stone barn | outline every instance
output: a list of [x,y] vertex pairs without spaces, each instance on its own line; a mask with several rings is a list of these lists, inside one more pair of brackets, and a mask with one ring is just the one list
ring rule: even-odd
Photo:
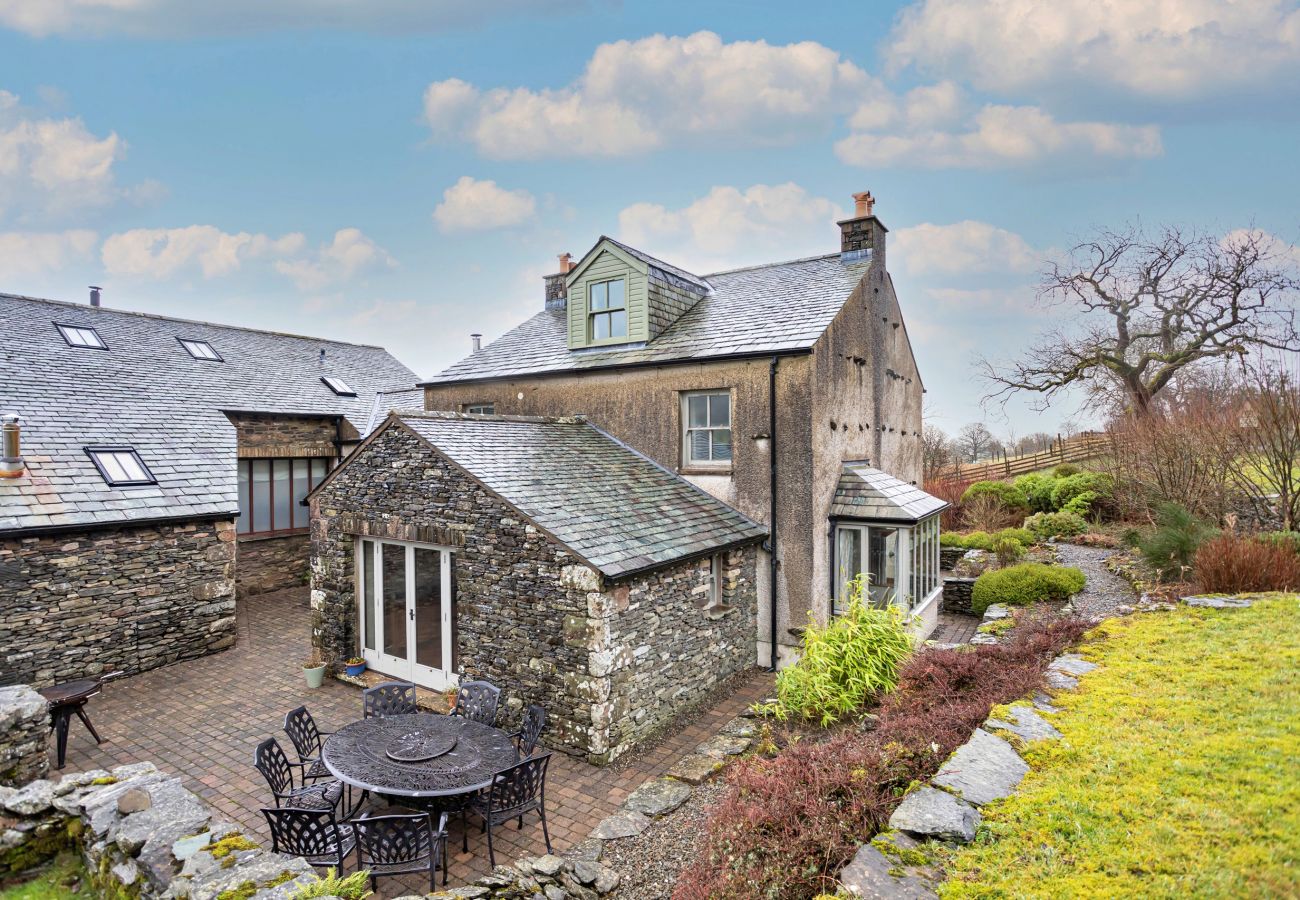
[[485,678],[500,687],[510,720],[525,704],[540,703],[548,712],[548,743],[602,763],[614,759],[732,674],[754,664],[757,554],[765,528],[580,418],[517,417],[412,411],[394,413],[312,493],[312,591],[316,642],[333,665],[358,654],[375,670],[434,689],[448,689],[463,679]]

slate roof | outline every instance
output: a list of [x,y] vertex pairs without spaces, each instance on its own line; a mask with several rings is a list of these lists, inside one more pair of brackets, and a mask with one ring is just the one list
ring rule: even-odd
[[[120,523],[140,519],[187,518],[237,514],[236,432],[222,410],[343,416],[361,431],[368,423],[377,390],[412,386],[415,374],[380,348],[0,293],[0,413],[17,412],[22,418],[22,443],[28,474],[16,479],[0,479],[0,532],[26,528]],[[95,445],[132,445],[160,483],[150,486],[114,488],[106,484],[83,449]],[[109,350],[68,347],[53,323],[95,327]],[[225,362],[192,359],[177,338],[207,340]],[[338,397],[320,380],[323,375],[341,376],[358,396]]]
[[363,438],[369,435],[386,419],[390,412],[402,410],[424,410],[424,392],[422,388],[412,386],[393,390],[376,391],[369,417],[364,428],[358,428]]
[[902,481],[882,471],[858,462],[845,462],[829,512],[832,517],[840,517],[894,522],[910,524],[948,507],[948,503],[927,493],[919,487]]
[[395,417],[603,574],[613,579],[766,537],[767,529],[582,419],[552,419],[497,416],[466,416],[454,413],[399,414]]
[[[562,309],[542,311],[478,351],[446,369],[427,383],[438,384],[518,376],[738,355],[809,350],[838,313],[870,265],[870,257],[845,263],[839,253],[712,274],[698,280],[708,285],[709,292],[652,342],[617,349],[569,351],[566,312]],[[644,259],[646,255],[624,247]],[[667,266],[654,259],[653,265]]]

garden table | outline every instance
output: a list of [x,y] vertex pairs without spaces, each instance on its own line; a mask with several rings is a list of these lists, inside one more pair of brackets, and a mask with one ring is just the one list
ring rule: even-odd
[[327,769],[342,782],[375,794],[430,801],[472,793],[490,787],[495,773],[517,763],[517,752],[510,735],[501,730],[456,716],[428,713],[366,718],[339,729],[325,740],[321,757]]

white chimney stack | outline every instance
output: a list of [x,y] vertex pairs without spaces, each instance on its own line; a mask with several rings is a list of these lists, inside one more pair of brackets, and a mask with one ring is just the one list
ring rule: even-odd
[[16,414],[11,413],[0,416],[0,477],[21,477],[25,471],[25,465],[21,453],[21,438],[20,417]]
[[478,333],[474,333],[470,335],[472,343],[472,351],[477,352],[481,350],[481,339],[482,335]]

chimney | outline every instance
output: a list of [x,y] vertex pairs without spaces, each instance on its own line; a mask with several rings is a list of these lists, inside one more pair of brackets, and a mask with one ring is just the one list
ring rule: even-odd
[[472,343],[472,351],[477,352],[481,350],[481,339],[482,335],[478,333],[474,333],[470,335]]
[[89,302],[91,306],[97,308],[101,306],[101,288],[98,286],[89,286],[90,296]]
[[25,471],[24,461],[21,455],[21,438],[20,417],[16,414],[11,413],[0,416],[0,477],[21,477]]
[[875,200],[870,191],[853,194],[855,205],[853,218],[838,221],[841,233],[841,257],[844,262],[853,262],[875,257],[883,269],[884,259],[886,229],[873,212]]
[[545,310],[563,310],[567,308],[567,291],[566,278],[574,267],[571,254],[564,253],[559,255],[559,271],[554,274],[544,276],[545,294]]

